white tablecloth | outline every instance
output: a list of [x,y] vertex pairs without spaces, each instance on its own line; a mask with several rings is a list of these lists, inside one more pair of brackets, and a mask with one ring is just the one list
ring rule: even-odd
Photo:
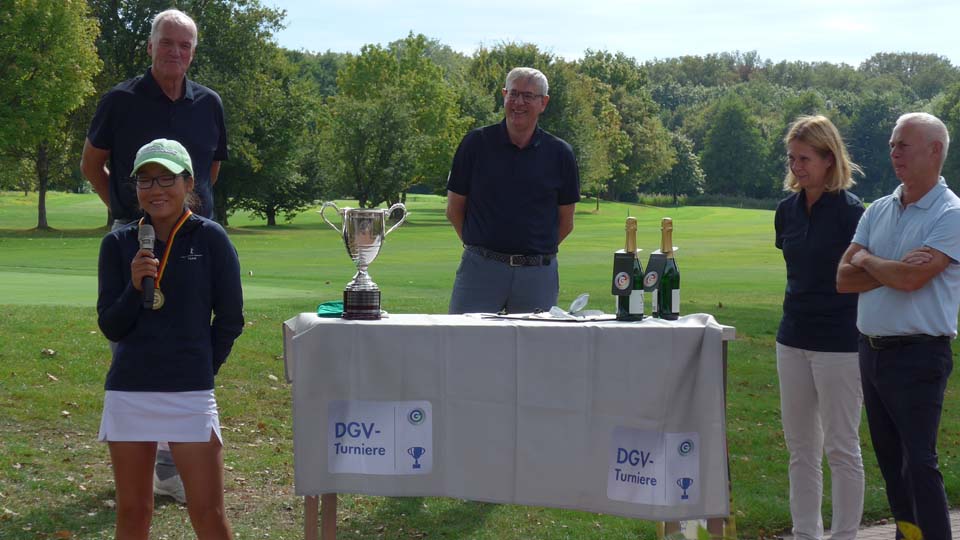
[[[293,385],[295,485],[297,495],[343,492],[391,496],[445,496],[473,500],[576,509],[654,520],[672,520],[724,516],[729,514],[722,362],[722,328],[710,315],[694,314],[673,322],[649,319],[639,323],[598,322],[576,323],[482,319],[477,316],[429,315],[392,315],[379,321],[328,320],[307,312],[284,322],[284,355],[287,378]],[[335,441],[358,449],[378,433],[390,439],[369,444],[386,446],[387,456],[339,456]],[[393,417],[376,415],[393,405],[400,413],[391,431],[378,431]],[[412,410],[428,416],[418,425],[401,417]],[[426,442],[410,443],[391,441],[427,434]]]

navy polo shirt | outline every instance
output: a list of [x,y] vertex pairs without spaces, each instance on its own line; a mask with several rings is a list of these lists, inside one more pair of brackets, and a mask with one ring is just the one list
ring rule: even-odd
[[787,280],[783,306],[783,315],[777,336],[777,342],[792,347],[821,352],[856,352],[858,334],[856,323],[858,293],[838,293],[836,289],[836,274],[840,259],[850,243],[864,209],[862,202],[854,194],[841,190],[823,193],[807,215],[805,190],[793,194],[779,203],[775,213],[776,247],[782,250],[787,270]]
[[[228,357],[244,325],[242,291],[238,256],[224,229],[215,222],[192,214],[186,221],[175,238],[159,288],[164,292],[165,304],[160,310],[142,310],[142,293],[136,290],[131,282],[131,261],[139,249],[139,224],[135,222],[106,235],[101,242],[98,267],[98,325],[107,338],[117,343],[106,381],[105,390],[175,392],[213,389],[215,375]],[[154,254],[164,253],[166,240],[157,238]]]
[[570,144],[537,127],[528,145],[522,150],[511,142],[504,122],[472,130],[463,138],[454,157],[447,185],[448,190],[466,197],[466,210],[462,233],[464,243],[510,254],[552,254],[558,251],[558,206],[576,203],[580,200],[578,167]]
[[141,215],[134,185],[130,178],[136,153],[143,145],[159,138],[173,139],[181,143],[189,152],[194,169],[195,191],[200,200],[201,207],[193,210],[200,215],[212,219],[214,209],[211,179],[212,162],[227,160],[226,131],[222,101],[219,94],[186,78],[183,96],[178,101],[171,101],[163,92],[148,69],[144,75],[120,83],[105,94],[101,99],[88,131],[88,137],[94,147],[110,151],[108,167],[110,172],[109,184],[111,213],[115,219],[133,220]]

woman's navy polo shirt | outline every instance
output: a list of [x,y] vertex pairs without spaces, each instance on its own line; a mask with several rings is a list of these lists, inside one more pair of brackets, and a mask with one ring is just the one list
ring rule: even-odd
[[[142,294],[131,284],[131,262],[139,248],[138,235],[139,227],[136,222],[106,235],[101,242],[99,262],[98,324],[106,337],[117,343],[105,386],[105,390],[176,392],[213,389],[215,375],[226,360],[236,339],[242,332],[244,323],[240,269],[237,253],[223,228],[218,224],[194,214],[188,218],[174,240],[161,285],[166,300],[162,310],[142,310]],[[164,252],[165,243],[157,238],[154,252],[156,256]]]
[[791,347],[822,352],[856,352],[858,332],[856,326],[858,294],[854,293],[838,293],[836,289],[836,274],[840,259],[849,245],[864,210],[862,202],[854,194],[841,190],[823,193],[807,215],[805,190],[793,194],[779,203],[775,215],[776,247],[782,250],[787,270],[787,280],[783,305],[783,315],[777,336],[777,342]]

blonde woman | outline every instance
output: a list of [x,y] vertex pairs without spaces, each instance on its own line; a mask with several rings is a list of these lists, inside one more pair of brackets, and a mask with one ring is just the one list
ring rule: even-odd
[[832,540],[854,540],[863,511],[864,475],[858,435],[863,400],[858,359],[857,294],[838,294],[835,279],[838,264],[854,233],[865,206],[848,189],[853,185],[852,172],[862,172],[850,159],[837,129],[825,116],[802,116],[792,124],[785,138],[788,166],[783,188],[793,193],[778,204],[775,216],[776,246],[782,250],[788,276],[776,346],[784,434],[789,453],[790,505],[794,536],[799,540],[821,540],[823,536],[822,508],[822,459],[825,453],[831,472],[832,496]]

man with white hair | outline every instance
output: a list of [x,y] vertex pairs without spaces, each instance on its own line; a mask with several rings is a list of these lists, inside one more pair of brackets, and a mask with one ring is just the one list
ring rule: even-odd
[[885,481],[890,508],[897,522],[918,526],[925,540],[950,539],[951,535],[947,502],[935,447],[946,385],[953,366],[950,341],[956,337],[960,292],[960,199],[949,189],[940,174],[949,146],[949,135],[943,122],[927,113],[911,113],[899,117],[890,139],[890,156],[900,184],[892,194],[876,201],[864,212],[851,244],[840,261],[836,283],[839,292],[858,292],[859,356],[864,399],[873,446]]
[[571,145],[538,127],[538,118],[549,102],[548,83],[543,73],[536,69],[520,67],[509,71],[503,91],[505,118],[503,122],[473,130],[464,137],[454,157],[447,184],[448,196],[446,215],[465,247],[456,275],[449,308],[450,313],[507,311],[513,313],[547,310],[556,304],[559,290],[557,255],[559,245],[573,229],[575,203],[580,200],[578,168]]
[[204,217],[213,218],[214,206],[212,189],[217,180],[221,161],[227,159],[227,140],[222,101],[216,92],[187,78],[186,73],[194,57],[197,41],[197,28],[195,22],[183,12],[173,9],[159,13],[154,19],[146,49],[153,63],[145,74],[118,84],[102,97],[88,131],[81,161],[81,170],[101,199],[110,210],[116,226],[122,226],[140,217],[134,182],[130,179],[137,150],[148,142],[160,138],[177,140],[187,148],[194,166],[195,191],[200,200],[199,207],[191,210]]
[[[221,161],[227,158],[226,131],[222,101],[216,92],[187,78],[186,73],[194,57],[197,41],[196,23],[183,12],[171,8],[154,16],[147,48],[152,66],[142,75],[116,85],[102,97],[91,123],[82,153],[81,170],[112,214],[114,231],[140,219],[142,213],[137,200],[135,180],[132,176],[135,156],[139,148],[156,139],[163,138],[179,141],[188,151],[193,165],[195,191],[200,203],[192,211],[211,220],[214,212],[213,187],[217,180]],[[185,492],[167,444],[161,441],[158,452],[154,487],[155,493],[171,496],[181,503],[185,503]]]

